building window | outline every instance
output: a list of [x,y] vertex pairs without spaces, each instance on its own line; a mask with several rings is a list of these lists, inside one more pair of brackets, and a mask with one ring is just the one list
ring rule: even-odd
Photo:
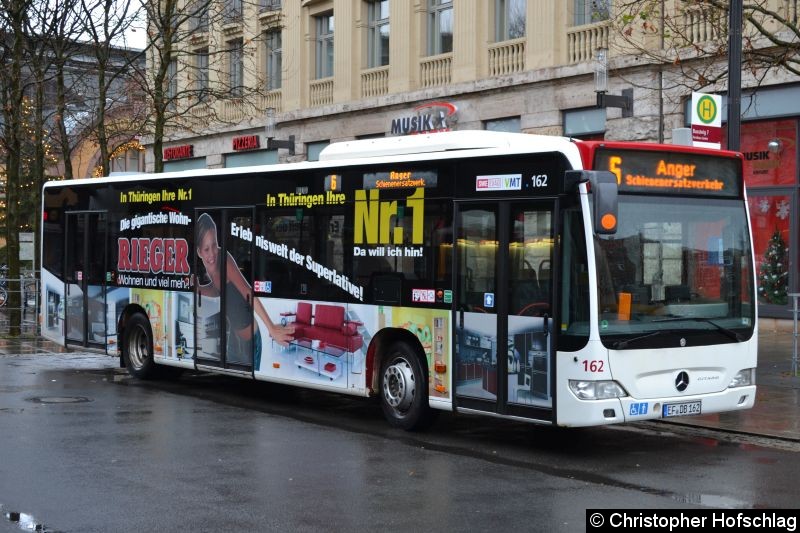
[[334,52],[334,18],[333,13],[330,13],[316,17],[316,66],[315,73],[317,79],[325,78],[333,76]]
[[111,157],[111,173],[135,173],[144,171],[144,151],[140,146],[132,147],[125,145],[114,150]]
[[606,109],[590,108],[585,109],[569,110],[563,112],[564,135],[570,137],[578,138],[586,140],[602,140],[606,129]]
[[242,0],[228,0],[225,7],[224,12],[224,21],[227,25],[229,23],[241,22],[242,18]]
[[488,120],[484,122],[484,129],[488,131],[498,131],[503,132],[518,133],[521,131],[520,126],[520,117],[509,117],[507,118]]
[[306,145],[307,161],[318,161],[321,151],[330,144],[330,141],[320,141],[307,143]]
[[787,294],[796,283],[794,279],[796,270],[791,267],[794,262],[795,251],[791,249],[790,243],[796,242],[795,225],[792,224],[792,213],[796,212],[792,193],[765,189],[754,191],[748,185],[748,200],[752,231],[757,276],[756,281],[760,316],[780,316],[792,303]]
[[[792,305],[792,300],[787,294],[796,292],[800,282],[798,263],[798,221],[798,201],[800,190],[798,155],[796,145],[798,122],[796,118],[746,122],[741,125],[740,150],[743,154],[743,171],[748,199],[756,268],[756,283],[760,316],[787,317],[786,312]],[[723,147],[727,147],[727,128],[723,127]]]
[[389,0],[369,0],[368,5],[368,68],[373,68],[389,65],[389,43],[390,35],[389,12]]
[[281,0],[259,0],[259,12],[272,11],[279,11],[281,8]]
[[270,91],[280,89],[282,82],[282,40],[281,29],[267,31],[265,35],[266,57],[266,63],[265,67],[266,79],[266,89]]
[[178,66],[177,59],[173,59],[168,63],[167,78],[167,89],[166,94],[167,106],[171,108],[175,108],[178,91]]
[[190,24],[189,22],[190,31],[195,32],[207,32],[209,19],[208,10],[208,3],[201,0],[192,4],[192,8],[194,11],[190,13]]
[[453,7],[452,0],[428,0],[428,28],[429,34],[428,51],[429,55],[436,55],[452,52],[453,36]]
[[574,23],[575,26],[590,24],[610,19],[610,0],[574,0],[575,4]]
[[496,41],[499,42],[507,40],[521,38],[525,36],[526,26],[526,0],[496,0]]
[[208,48],[204,48],[196,51],[195,56],[196,83],[197,97],[198,101],[204,101],[208,98],[209,84],[209,77]]
[[229,42],[228,61],[229,89],[231,97],[241,97],[243,94],[243,41],[242,38]]

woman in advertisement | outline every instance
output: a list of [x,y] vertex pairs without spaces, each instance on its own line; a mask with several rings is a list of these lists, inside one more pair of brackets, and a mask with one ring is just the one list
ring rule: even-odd
[[[224,260],[226,282],[224,287],[226,316],[228,332],[227,351],[227,361],[247,365],[251,349],[253,354],[253,370],[259,370],[262,348],[261,336],[258,325],[253,316],[253,308],[250,304],[251,286],[240,270],[233,256],[227,252]],[[209,281],[198,286],[198,297],[219,297],[223,292],[221,269],[222,265],[221,248],[218,243],[216,224],[208,213],[202,213],[197,220],[197,255],[202,260]],[[294,329],[292,325],[282,326],[274,324],[258,298],[253,298],[256,313],[263,322],[273,340],[286,347],[293,339]],[[221,330],[221,325],[216,324],[217,336]]]

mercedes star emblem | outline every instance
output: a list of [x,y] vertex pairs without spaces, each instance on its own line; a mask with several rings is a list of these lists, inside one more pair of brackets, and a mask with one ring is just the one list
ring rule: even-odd
[[688,386],[689,382],[689,376],[687,372],[681,371],[677,376],[675,382],[676,389],[680,392],[685,391]]

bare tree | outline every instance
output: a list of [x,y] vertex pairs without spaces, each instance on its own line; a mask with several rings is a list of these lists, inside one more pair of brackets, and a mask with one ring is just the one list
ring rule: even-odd
[[[76,57],[94,52],[97,47],[91,44],[77,42],[86,24],[80,20],[77,0],[0,0],[0,90],[3,106],[0,122],[0,169],[5,175],[6,201],[4,231],[9,267],[8,274],[11,279],[19,279],[20,269],[19,252],[19,231],[36,231],[40,222],[39,211],[41,187],[47,177],[47,167],[52,168],[56,161],[51,146],[56,143],[60,148],[65,168],[71,176],[70,158],[76,138],[67,131],[68,95],[82,93],[87,98],[92,96],[79,87],[86,87],[87,74],[97,75],[99,61],[85,62],[83,67],[75,69]],[[21,323],[19,287],[12,285],[9,293],[11,332],[18,332]],[[102,63],[102,69],[110,71],[109,78],[114,79],[130,69],[126,63],[119,64]],[[102,138],[106,129],[103,114],[92,125]],[[103,35],[111,39],[114,31],[108,31]]]
[[[18,226],[21,215],[18,205],[22,180],[22,150],[25,139],[22,112],[25,86],[24,67],[26,56],[26,38],[29,21],[29,0],[0,0],[0,45],[3,49],[0,53],[0,82],[2,86],[3,117],[1,142],[5,163],[6,185],[6,209],[5,232],[9,278],[19,278],[20,266],[17,252],[19,248]],[[20,332],[21,314],[13,311],[10,315],[10,330],[11,334]],[[9,296],[9,305],[11,309],[19,308],[21,303],[20,292],[12,287]]]
[[[141,80],[149,101],[151,120],[147,128],[152,140],[156,172],[163,172],[163,148],[165,140],[182,135],[206,133],[210,125],[234,124],[245,117],[262,114],[259,97],[266,93],[262,86],[250,86],[245,83],[246,74],[251,74],[256,65],[250,58],[257,43],[239,38],[217,41],[215,30],[228,23],[241,24],[244,5],[241,0],[222,2],[218,0],[161,0],[145,3],[148,22],[148,63],[147,76]],[[226,113],[224,109],[235,108],[236,113]]]
[[[728,25],[730,2],[721,0],[617,0],[616,15],[612,20],[614,31],[622,38],[619,43],[621,52],[635,55],[641,59],[672,66],[681,74],[672,81],[692,89],[723,86],[728,74]],[[771,73],[778,71],[800,75],[800,29],[797,12],[793,10],[794,3],[771,0],[752,0],[743,2],[743,34],[742,67],[759,84]]]
[[73,179],[73,169],[71,156],[73,148],[67,126],[70,112],[68,95],[71,88],[67,83],[67,78],[65,74],[70,57],[79,49],[77,38],[82,29],[82,22],[77,9],[79,5],[78,0],[55,0],[55,9],[63,14],[56,22],[50,45],[55,92],[55,101],[54,132],[60,151],[60,158],[63,163],[64,179]]
[[[142,132],[144,127],[144,115],[136,115],[136,106],[131,105],[130,91],[120,90],[134,76],[132,71],[137,70],[137,60],[142,57],[143,51],[122,52],[114,43],[123,42],[126,32],[130,31],[140,15],[141,5],[137,0],[79,0],[86,30],[91,40],[91,50],[96,62],[94,73],[96,77],[96,96],[91,130],[97,143],[100,154],[100,165],[105,176],[110,173],[111,166],[112,140],[118,144],[126,142]],[[127,112],[126,120],[108,120],[111,112],[118,107],[124,107]]]

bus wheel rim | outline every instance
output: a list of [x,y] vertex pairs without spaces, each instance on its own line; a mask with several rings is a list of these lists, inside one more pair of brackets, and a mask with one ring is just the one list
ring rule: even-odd
[[149,354],[148,337],[143,327],[137,326],[131,333],[128,344],[128,351],[131,364],[137,369],[142,368]]
[[413,371],[410,364],[405,359],[401,359],[386,368],[383,378],[383,392],[384,398],[388,405],[398,412],[403,413],[408,410],[412,403],[415,395],[415,381]]

